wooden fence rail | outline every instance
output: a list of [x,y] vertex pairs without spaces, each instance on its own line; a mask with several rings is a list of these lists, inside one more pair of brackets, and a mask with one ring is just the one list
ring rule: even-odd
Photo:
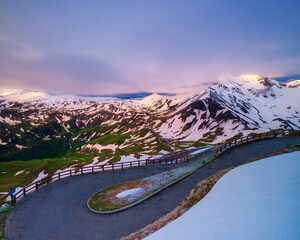
[[52,183],[65,178],[85,174],[92,173],[96,173],[106,171],[112,171],[144,166],[151,165],[175,164],[182,163],[187,161],[190,159],[187,157],[182,157],[180,158],[168,158],[164,159],[142,160],[137,160],[135,161],[115,163],[103,165],[89,166],[84,167],[75,169],[61,171],[37,181],[30,184],[26,186],[22,189],[14,194],[12,197],[12,205],[14,205],[21,200],[26,196],[35,191],[41,186],[43,185]]
[[[32,193],[36,190],[43,185],[49,184],[65,178],[79,175],[91,173],[95,173],[107,171],[112,171],[144,166],[151,165],[174,164],[182,163],[187,161],[199,155],[204,153],[199,154],[191,155],[183,157],[177,158],[171,156],[168,158],[161,159],[143,160],[139,160],[127,162],[119,162],[110,164],[102,165],[88,166],[80,168],[66,170],[49,175],[42,179],[32,183],[26,186],[22,189],[11,196],[11,204],[14,205],[21,200],[26,196]],[[224,144],[216,146],[216,157],[231,148],[241,144],[261,139],[277,137],[283,137],[287,135],[300,136],[300,131],[279,131],[275,132],[272,132],[257,134],[240,138]]]
[[293,136],[300,136],[300,131],[298,130],[277,130],[279,131],[275,131],[257,134],[250,135],[242,137],[238,139],[233,140],[227,143],[220,145],[219,144],[216,148],[216,156],[217,156],[231,148],[239,145],[245,143],[263,139],[270,138],[280,137]]

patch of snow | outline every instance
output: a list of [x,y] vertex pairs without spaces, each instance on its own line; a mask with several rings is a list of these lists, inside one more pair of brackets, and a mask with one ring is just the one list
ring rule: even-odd
[[14,176],[16,176],[24,172],[24,170],[20,170],[22,171],[18,171]]
[[65,122],[70,120],[72,118],[70,116],[62,115],[62,121]]
[[166,154],[171,153],[165,150],[161,150],[159,153],[164,154]]
[[143,142],[145,143],[148,143],[154,141],[155,139],[155,137],[147,139]]
[[134,188],[136,189],[131,189],[123,191],[116,195],[117,198],[121,198],[134,196],[141,193],[139,192],[141,192],[144,190],[141,188]]
[[101,166],[106,164],[114,157],[110,158],[101,162],[97,163],[99,164],[96,165]]
[[21,121],[15,120],[13,120],[7,117],[4,118],[0,117],[0,122],[4,122],[10,125],[13,125],[21,123]]
[[94,161],[90,164],[85,165],[85,167],[94,166],[96,166],[96,163],[99,161],[99,157],[94,157],[93,160]]
[[0,145],[7,145],[9,143],[3,142],[0,138]]
[[73,164],[73,165],[69,167],[64,169],[60,169],[55,172],[54,174],[56,174],[64,171],[71,170],[75,170],[74,166],[77,164]]
[[232,170],[220,179],[209,193],[198,203],[183,215],[156,232],[146,238],[148,240],[173,239],[209,239],[242,240],[262,239],[266,240],[277,239],[298,239],[300,232],[299,228],[300,216],[300,193],[299,189],[300,183],[300,151],[272,157],[244,165]]
[[157,159],[162,157],[164,155],[157,155],[151,158],[152,160]]
[[40,180],[49,175],[47,174],[45,174],[44,169],[43,171],[39,173],[38,177],[31,182],[35,182]]
[[24,146],[17,144],[14,146],[20,149],[26,148]]
[[153,135],[151,134],[153,133],[149,132],[141,139],[145,139],[151,136]]
[[145,160],[150,158],[150,156],[146,154],[142,154],[140,158],[135,158],[134,154],[130,154],[129,156],[121,156],[121,160],[117,162],[119,163],[123,162],[127,162],[141,160]]
[[98,144],[87,144],[83,146],[82,145],[82,149],[93,149],[99,151],[97,152],[101,152],[101,151],[106,149],[114,151],[120,146],[113,144],[106,145],[106,146]]

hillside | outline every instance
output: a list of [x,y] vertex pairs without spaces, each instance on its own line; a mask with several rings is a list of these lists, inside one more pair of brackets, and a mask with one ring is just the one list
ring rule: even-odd
[[121,100],[116,98],[94,97],[84,97],[69,95],[52,95],[47,93],[24,90],[0,90],[0,151],[1,155],[0,160],[8,161],[15,160],[26,160],[66,156],[85,159],[86,156],[96,156],[101,153],[100,161],[106,160],[117,161],[123,156],[133,154],[138,158],[143,154],[149,156],[160,155],[162,151],[171,151],[186,146],[190,146],[196,142],[217,143],[236,136],[282,128],[287,129],[300,129],[300,106],[299,81],[283,83],[274,80],[253,75],[245,75],[238,77],[224,77],[203,91],[182,100],[178,96],[170,97],[155,94],[140,100]]

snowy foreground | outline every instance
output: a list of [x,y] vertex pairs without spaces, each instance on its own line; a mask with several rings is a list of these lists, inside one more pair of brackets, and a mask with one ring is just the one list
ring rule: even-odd
[[203,239],[208,240],[229,239],[248,240],[259,239],[269,240],[280,239],[299,239],[300,231],[300,151],[292,153],[268,158],[241,166],[231,171],[219,180],[205,198],[198,203],[182,216],[146,238],[147,240],[166,239]]

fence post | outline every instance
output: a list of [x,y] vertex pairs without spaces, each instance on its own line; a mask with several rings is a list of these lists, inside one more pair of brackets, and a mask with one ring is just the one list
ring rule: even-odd
[[138,167],[140,167],[140,159],[138,162]]
[[112,169],[114,172],[114,163],[112,163]]
[[36,184],[36,189],[38,189],[38,182],[36,182],[36,183],[35,186]]
[[60,173],[58,173],[58,178],[60,181]]
[[81,174],[83,174],[83,166],[81,169]]
[[130,162],[130,168],[132,168],[132,162]]
[[94,173],[94,166],[92,166],[92,173]]
[[47,182],[49,185],[50,181],[50,176],[48,176],[47,178]]
[[26,191],[24,187],[23,190],[23,195],[26,196]]

